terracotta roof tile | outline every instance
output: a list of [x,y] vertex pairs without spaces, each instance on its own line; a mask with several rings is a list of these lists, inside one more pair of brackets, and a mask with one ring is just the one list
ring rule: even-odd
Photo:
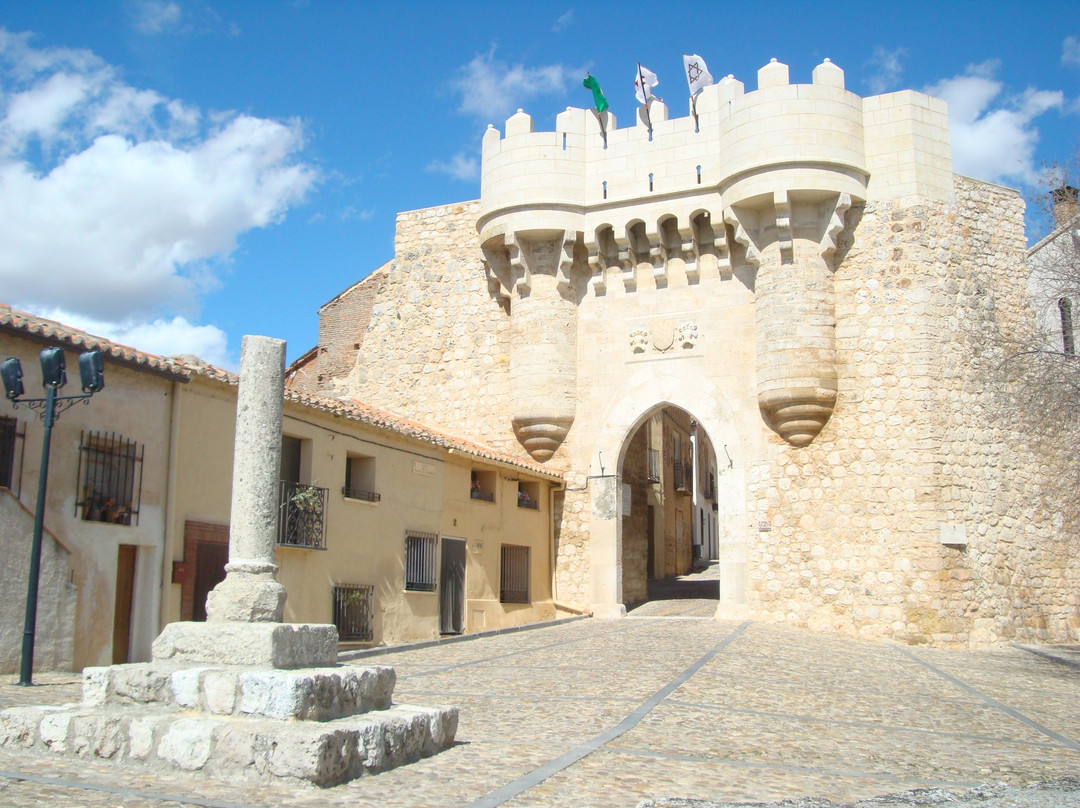
[[168,358],[140,351],[52,320],[41,318],[0,303],[0,330],[5,330],[24,333],[44,341],[56,342],[68,347],[83,350],[100,349],[106,357],[117,362],[185,381],[192,375],[187,368],[173,358]]

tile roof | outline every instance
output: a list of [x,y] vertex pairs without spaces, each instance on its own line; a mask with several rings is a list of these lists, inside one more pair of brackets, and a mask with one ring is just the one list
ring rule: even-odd
[[88,333],[55,321],[35,316],[0,303],[0,330],[23,333],[39,341],[57,343],[70,348],[85,350],[100,349],[106,358],[121,364],[145,370],[179,380],[186,381],[192,376],[190,370],[175,358],[168,358],[144,352]]
[[[14,309],[5,304],[0,304],[0,329],[23,333],[41,341],[57,342],[69,347],[86,350],[99,349],[112,361],[186,382],[196,375],[233,386],[238,385],[239,375],[210,364],[192,355],[162,357],[119,344],[60,323]],[[355,400],[344,401],[315,394],[285,389],[285,400],[427,443],[474,458],[520,469],[553,480],[563,479],[561,473],[530,460],[503,453],[491,447],[451,435]]]
[[[523,470],[550,480],[560,480],[564,477],[560,471],[546,467],[534,461],[501,452],[489,446],[452,435],[356,400],[347,401],[287,388],[283,393],[286,401],[341,417],[446,449],[473,458]],[[240,382],[238,375],[193,358],[185,357],[181,359],[191,372],[213,380],[235,386]]]

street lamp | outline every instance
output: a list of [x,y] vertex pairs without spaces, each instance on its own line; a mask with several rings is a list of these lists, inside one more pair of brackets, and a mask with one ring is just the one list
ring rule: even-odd
[[39,475],[26,605],[19,685],[32,685],[32,675],[42,538],[52,426],[62,412],[80,401],[87,402],[92,395],[104,388],[103,361],[101,350],[86,351],[79,356],[82,395],[60,396],[56,393],[67,381],[64,352],[60,347],[50,347],[41,351],[40,360],[46,396],[42,398],[24,399],[23,374],[19,358],[10,357],[0,365],[0,372],[7,397],[17,410],[19,404],[26,404],[41,417],[44,427],[41,465]]

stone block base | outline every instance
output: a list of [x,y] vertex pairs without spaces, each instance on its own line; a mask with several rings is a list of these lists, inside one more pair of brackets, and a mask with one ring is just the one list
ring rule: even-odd
[[83,708],[126,708],[153,705],[163,711],[192,711],[219,716],[325,721],[390,708],[396,678],[395,669],[384,666],[347,666],[291,670],[251,669],[243,667],[189,667],[171,663],[154,662],[85,669],[83,684]]
[[190,716],[147,708],[17,707],[0,712],[0,746],[30,748],[138,764],[154,768],[170,768],[204,773],[215,778],[256,782],[288,777],[326,787],[427,757],[452,745],[459,717],[456,708],[399,707],[331,721],[238,720],[223,716]]
[[327,624],[255,623],[239,622],[178,622],[168,624],[152,645],[153,660],[218,665],[241,665],[283,669],[313,667],[336,664],[338,633],[335,626]]

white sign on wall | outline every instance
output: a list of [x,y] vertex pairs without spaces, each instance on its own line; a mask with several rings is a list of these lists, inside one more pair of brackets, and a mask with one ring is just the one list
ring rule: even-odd
[[632,488],[629,483],[623,483],[622,488],[622,515],[627,517],[631,515],[631,496]]

